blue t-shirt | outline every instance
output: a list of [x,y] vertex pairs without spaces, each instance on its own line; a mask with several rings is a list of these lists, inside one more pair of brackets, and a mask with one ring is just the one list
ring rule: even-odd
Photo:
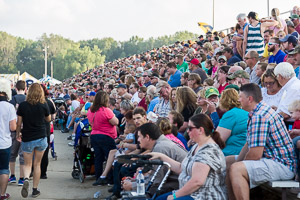
[[272,54],[269,58],[268,63],[274,63],[278,64],[284,61],[284,59],[286,55],[282,50],[279,50],[275,56],[273,55]]
[[222,117],[219,123],[219,127],[225,128],[231,130],[231,134],[227,140],[226,143],[226,147],[222,150],[225,156],[234,155],[238,155],[245,144],[246,143],[247,131],[248,112],[242,109],[238,108],[233,108],[225,113]]
[[234,63],[242,61],[241,60],[241,59],[235,55],[234,55],[227,61],[227,65],[233,65]]
[[300,66],[299,66],[294,70],[296,74],[297,79],[299,76],[299,70]]
[[177,70],[176,71],[173,75],[171,75],[168,81],[168,84],[172,87],[179,87],[181,85],[181,81],[180,81],[182,73],[181,71]]
[[183,144],[185,148],[189,151],[188,144],[187,146],[187,141],[184,136],[180,133],[178,131],[177,137]]
[[159,103],[159,97],[155,97],[154,99],[150,101],[147,112],[147,115],[151,110],[153,113],[154,108],[157,103]]

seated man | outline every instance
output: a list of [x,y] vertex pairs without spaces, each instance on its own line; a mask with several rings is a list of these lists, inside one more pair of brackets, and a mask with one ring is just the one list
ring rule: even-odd
[[261,90],[258,85],[251,83],[243,85],[240,89],[240,101],[243,109],[249,112],[249,117],[247,129],[247,136],[246,143],[238,156],[230,156],[226,157],[227,167],[229,173],[226,180],[230,199],[249,199],[250,189],[269,181],[293,179],[296,165],[295,155],[292,141],[285,126],[282,118],[272,108],[262,101],[262,97]]

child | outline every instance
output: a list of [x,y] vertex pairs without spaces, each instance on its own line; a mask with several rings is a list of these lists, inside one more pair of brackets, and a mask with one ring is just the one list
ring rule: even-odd
[[261,88],[261,77],[266,70],[266,69],[268,65],[267,63],[258,63],[255,71],[257,76],[260,77],[259,85]]

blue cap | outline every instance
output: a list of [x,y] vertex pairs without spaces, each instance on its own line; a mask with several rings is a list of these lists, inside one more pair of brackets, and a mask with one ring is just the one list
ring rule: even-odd
[[95,96],[96,94],[97,93],[93,91],[89,93],[89,96]]
[[127,89],[127,86],[124,84],[120,84],[115,88],[122,88]]
[[284,37],[285,38],[279,39],[281,43],[282,42],[287,42],[291,43],[296,46],[298,42],[296,37],[293,35],[289,34]]

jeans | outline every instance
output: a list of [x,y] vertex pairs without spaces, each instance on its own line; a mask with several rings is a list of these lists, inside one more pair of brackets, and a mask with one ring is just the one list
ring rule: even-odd
[[[166,193],[161,195],[156,198],[156,200],[167,200],[167,197],[170,195],[172,195],[172,192],[168,192],[170,193]],[[193,200],[195,199],[190,196],[188,194],[187,196],[179,197],[175,199],[182,200]]]
[[48,145],[47,142],[47,137],[42,138],[31,141],[27,142],[23,142],[21,143],[21,147],[22,151],[27,153],[31,153],[36,149],[38,151],[45,151]]
[[297,141],[300,140],[300,136],[298,136],[293,139],[294,148],[297,158],[297,174],[299,179],[300,177],[300,166],[299,162],[300,158],[300,153],[298,148],[297,147]]
[[9,163],[10,153],[11,147],[10,147],[6,149],[0,149],[0,175],[5,174],[9,175]]
[[91,144],[94,150],[95,158],[95,174],[97,179],[100,177],[103,171],[103,163],[106,159],[107,160],[110,150],[116,149],[116,145],[114,139],[113,139],[109,136],[101,134],[94,134],[92,135],[91,136]]

